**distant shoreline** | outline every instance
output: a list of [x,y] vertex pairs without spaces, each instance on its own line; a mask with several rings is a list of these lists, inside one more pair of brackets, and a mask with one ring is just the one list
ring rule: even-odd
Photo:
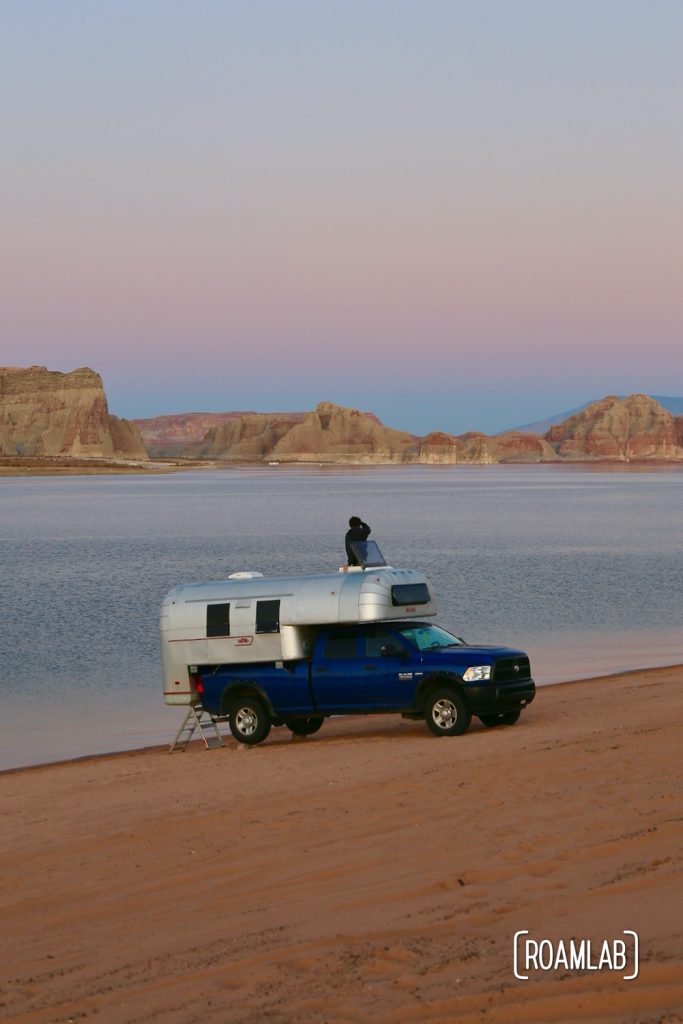
[[417,466],[428,468],[452,468],[466,466],[485,468],[500,466],[527,467],[531,466],[632,467],[641,469],[652,467],[682,467],[683,459],[565,459],[529,461],[512,461],[488,463],[466,462],[392,462],[327,460],[323,458],[306,460],[228,460],[206,459],[181,460],[173,457],[153,459],[149,461],[89,458],[0,456],[0,477],[100,475],[158,475],[202,469],[312,467],[403,468]]
[[71,475],[137,474],[142,473],[154,474],[172,472],[183,469],[194,468],[194,464],[177,464],[176,460],[164,460],[160,459],[147,461],[129,459],[77,458],[54,456],[37,457],[19,456],[0,456],[0,476]]

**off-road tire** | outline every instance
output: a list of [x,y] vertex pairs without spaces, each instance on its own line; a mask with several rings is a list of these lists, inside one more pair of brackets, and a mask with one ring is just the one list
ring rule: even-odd
[[249,745],[255,745],[266,739],[271,729],[272,721],[262,701],[257,697],[249,695],[235,698],[229,704],[229,724],[232,735],[238,742]]
[[454,736],[463,734],[469,727],[471,722],[471,713],[462,695],[454,688],[444,687],[433,691],[428,696],[425,703],[424,716],[428,728],[437,736]]

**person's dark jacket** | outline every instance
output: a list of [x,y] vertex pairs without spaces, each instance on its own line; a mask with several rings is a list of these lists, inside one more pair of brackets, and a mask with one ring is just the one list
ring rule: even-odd
[[348,565],[359,565],[358,561],[351,548],[351,542],[356,541],[366,541],[372,529],[365,523],[361,521],[360,525],[349,528],[345,536],[345,545]]

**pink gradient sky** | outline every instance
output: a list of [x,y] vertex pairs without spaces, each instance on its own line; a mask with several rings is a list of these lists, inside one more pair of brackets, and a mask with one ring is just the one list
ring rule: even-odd
[[350,2],[162,2],[50,5],[28,0],[0,10],[3,121],[2,258],[0,281],[0,363],[68,369],[89,364],[103,375],[113,412],[131,417],[198,409],[304,409],[324,398],[373,410],[389,424],[417,431],[481,429],[492,431],[550,415],[607,393],[683,394],[683,199],[682,64],[683,6],[661,2],[544,3]]

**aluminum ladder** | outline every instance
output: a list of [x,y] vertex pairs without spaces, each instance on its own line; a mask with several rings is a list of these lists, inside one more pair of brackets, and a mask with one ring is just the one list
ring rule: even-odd
[[217,723],[227,721],[227,717],[220,717],[212,715],[200,704],[195,704],[190,706],[169,748],[169,753],[177,750],[184,751],[187,747],[194,733],[198,730],[206,749],[225,746],[223,739]]

